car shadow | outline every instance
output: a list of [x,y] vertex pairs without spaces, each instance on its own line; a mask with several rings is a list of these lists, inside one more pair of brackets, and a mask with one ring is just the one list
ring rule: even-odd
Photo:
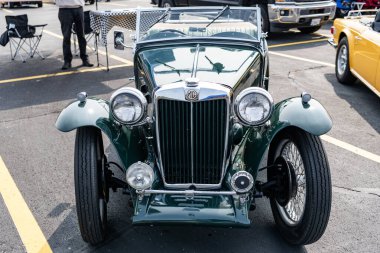
[[75,207],[71,205],[71,210],[64,220],[48,240],[49,243],[54,252],[130,252],[136,253],[153,251],[166,252],[234,252],[281,252],[304,253],[308,251],[303,247],[299,247],[290,245],[281,238],[276,229],[270,213],[266,201],[258,201],[258,208],[249,214],[253,222],[250,228],[232,228],[189,226],[132,226],[130,219],[132,213],[131,209],[128,205],[128,197],[119,192],[115,194],[111,194],[111,198],[108,208],[108,235],[106,241],[96,246],[91,246],[83,241],[81,236],[80,236]]
[[358,80],[354,84],[350,85],[343,85],[338,82],[334,73],[326,73],[325,76],[326,80],[331,84],[337,96],[343,99],[367,121],[369,125],[379,133],[380,133],[380,120],[379,122],[380,115],[379,106],[380,98],[375,94],[371,90]]
[[[213,227],[203,226],[181,225],[159,226],[133,226],[131,222],[133,211],[129,204],[129,196],[124,194],[120,190],[115,193],[111,192],[107,210],[108,214],[108,235],[106,241],[96,246],[92,246],[84,242],[80,234],[76,213],[75,204],[61,203],[51,210],[48,216],[55,219],[66,210],[71,210],[64,220],[50,237],[48,241],[54,252],[129,252],[140,253],[155,251],[168,253],[189,252],[221,252],[225,253],[248,252],[256,252],[307,253],[305,247],[292,246],[285,241],[276,230],[268,199],[256,199],[256,210],[250,212],[249,216],[253,224],[248,228]],[[108,160],[117,161],[113,148],[107,140],[105,144],[108,155]],[[113,171],[117,177],[121,178],[125,175],[114,168]]]

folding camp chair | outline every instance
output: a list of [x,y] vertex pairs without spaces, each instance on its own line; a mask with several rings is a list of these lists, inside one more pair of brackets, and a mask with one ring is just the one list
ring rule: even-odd
[[[88,45],[93,38],[94,40],[94,46],[89,48],[91,48],[95,53],[97,50],[97,41],[96,35],[92,28],[91,27],[90,22],[91,24],[90,17],[90,11],[84,11],[84,30],[85,38]],[[76,32],[76,28],[74,23],[73,25],[72,32],[74,35],[74,52],[76,56],[78,56],[77,37]]]
[[28,18],[26,14],[22,15],[14,16],[6,16],[6,21],[10,47],[11,59],[14,60],[18,55],[24,63],[26,60],[22,54],[23,50],[29,57],[33,58],[35,54],[39,55],[43,59],[45,58],[38,49],[39,44],[41,40],[44,27],[48,24],[38,25],[28,25]]

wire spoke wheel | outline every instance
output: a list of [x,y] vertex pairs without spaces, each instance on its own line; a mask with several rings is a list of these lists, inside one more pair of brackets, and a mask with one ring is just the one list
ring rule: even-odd
[[[289,243],[297,245],[303,245],[312,243],[316,241],[323,235],[328,223],[331,207],[331,182],[329,166],[323,146],[319,137],[315,136],[297,128],[289,128],[277,135],[271,144],[268,157],[268,165],[274,164],[277,158],[283,158],[289,166],[291,177],[287,176],[283,177],[281,181],[283,185],[292,185],[291,191],[287,193],[285,188],[279,188],[280,190],[270,197],[270,203],[275,222],[280,233]],[[288,197],[286,202],[279,202],[280,198],[284,194]],[[272,179],[274,171],[268,171],[268,180]]]
[[295,173],[296,177],[296,195],[291,197],[287,205],[283,207],[277,203],[280,213],[285,222],[289,225],[294,225],[298,224],[302,217],[304,212],[306,200],[306,186],[305,171],[302,159],[298,149],[293,142],[290,141],[285,144],[283,149],[280,155],[287,161],[291,163]]

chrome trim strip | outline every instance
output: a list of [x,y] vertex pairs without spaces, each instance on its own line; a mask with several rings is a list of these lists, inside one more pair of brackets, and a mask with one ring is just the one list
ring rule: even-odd
[[170,194],[189,195],[231,195],[229,196],[239,195],[234,191],[207,191],[187,190],[181,190],[183,191],[177,190],[144,190],[140,191],[137,191],[137,194],[147,195],[148,194]]
[[227,152],[229,128],[231,104],[231,90],[224,86],[218,84],[207,82],[199,82],[197,88],[200,92],[199,99],[198,101],[205,101],[225,99],[227,104],[226,107],[227,113],[225,141],[224,150],[223,163],[221,171],[221,176],[219,184],[168,184],[165,180],[165,175],[163,166],[162,161],[162,157],[160,144],[159,127],[158,121],[159,117],[158,112],[158,99],[164,99],[181,101],[190,102],[185,99],[185,92],[187,88],[185,82],[178,82],[180,83],[167,84],[163,86],[155,92],[154,97],[154,108],[156,117],[156,121],[155,123],[156,127],[157,149],[158,162],[157,164],[161,173],[163,182],[165,187],[169,189],[189,188],[190,186],[194,186],[200,189],[217,189],[221,187],[227,168],[228,164],[227,159]]
[[335,48],[337,48],[338,45],[335,43],[333,38],[329,38],[331,39],[328,39],[328,43]]
[[190,135],[191,141],[190,139],[191,155],[191,181],[193,185],[194,183],[194,143],[193,136],[194,138],[193,120],[193,102],[190,102]]
[[198,63],[199,54],[200,46],[198,43],[196,47],[196,52],[194,58],[193,64],[191,77],[194,78],[192,77],[196,77],[196,75]]

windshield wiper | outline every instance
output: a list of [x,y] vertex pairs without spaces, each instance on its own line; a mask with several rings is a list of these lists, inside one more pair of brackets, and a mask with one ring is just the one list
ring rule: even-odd
[[157,19],[159,20],[155,20],[157,21],[151,25],[147,30],[148,30],[161,21],[169,14],[170,10],[170,8],[168,8],[163,14],[162,16]]
[[173,70],[174,71],[180,76],[180,70],[178,70],[174,67],[169,65],[170,64],[166,64],[165,62],[160,61],[156,59],[155,60],[156,62],[161,64]]
[[206,28],[216,21],[220,16],[224,14],[224,12],[230,9],[230,8],[227,4],[218,14],[212,21],[205,26],[205,28]]
[[223,64],[218,62],[214,63],[206,56],[205,57],[213,67],[213,71],[216,71],[219,75],[222,72],[225,67]]

